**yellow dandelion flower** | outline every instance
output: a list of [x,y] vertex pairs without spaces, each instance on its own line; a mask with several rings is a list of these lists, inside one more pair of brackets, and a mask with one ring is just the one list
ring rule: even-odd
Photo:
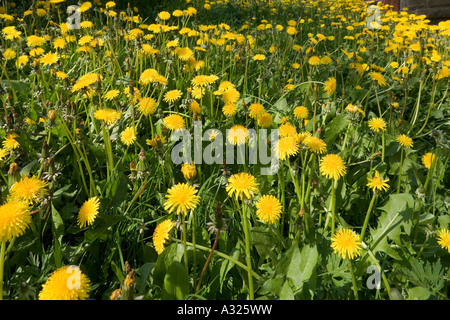
[[268,128],[272,126],[273,120],[271,113],[265,112],[258,117],[258,126],[259,126],[263,128]]
[[258,103],[254,103],[249,106],[249,115],[252,119],[256,119],[257,120],[265,111],[264,107],[262,104]]
[[371,71],[370,76],[372,80],[377,82],[379,86],[388,86],[388,84],[385,79],[383,75],[381,73],[377,72],[372,72]]
[[298,119],[306,119],[308,116],[308,109],[305,107],[303,106],[299,106],[294,109],[294,116]]
[[10,189],[9,198],[12,199],[24,202],[24,203],[31,204],[37,202],[45,196],[47,192],[46,188],[48,183],[36,177],[32,177],[24,176],[18,181],[13,184]]
[[266,56],[265,58],[265,55],[261,54],[257,54],[251,58],[255,61],[261,61],[265,60]]
[[146,116],[151,115],[155,113],[157,109],[157,104],[156,100],[150,97],[145,97],[139,102],[138,107],[139,111]]
[[226,186],[226,190],[229,196],[231,197],[235,196],[236,200],[241,199],[245,199],[243,198],[249,199],[255,195],[259,191],[258,186],[260,185],[256,182],[256,178],[252,175],[248,173],[239,173],[231,176],[228,180],[228,185]]
[[359,236],[353,230],[343,228],[343,229],[338,230],[335,234],[331,239],[331,248],[337,253],[344,259],[348,258],[349,259],[353,259],[356,257],[360,256],[361,245],[361,241],[359,240]]
[[320,173],[325,176],[329,179],[338,179],[346,174],[346,167],[343,160],[339,155],[335,154],[328,154],[321,159],[320,164]]
[[173,131],[176,130],[186,129],[185,128],[185,123],[184,118],[177,114],[172,114],[167,116],[163,119],[163,122],[164,126]]
[[48,280],[43,285],[43,287],[39,294],[39,300],[85,300],[88,298],[90,289],[90,281],[78,266],[63,266],[52,273]]
[[234,104],[238,102],[240,97],[240,93],[233,87],[231,87],[229,88],[223,92],[222,97],[223,102],[226,104]]
[[99,211],[100,201],[98,197],[93,197],[85,201],[79,211],[77,221],[80,228],[82,228],[86,226],[92,225],[97,216]]
[[367,183],[367,186],[373,190],[371,191],[375,191],[377,190],[382,191],[386,191],[389,187],[389,186],[386,182],[390,181],[389,180],[389,179],[384,180],[379,177],[379,172],[377,171],[375,171],[375,175],[373,177],[369,178],[368,179],[369,183]]
[[190,48],[186,47],[177,47],[174,52],[178,57],[179,59],[183,61],[187,61],[193,57],[194,55],[194,53]]
[[160,254],[164,251],[167,240],[169,240],[171,231],[175,225],[175,224],[176,223],[171,220],[165,220],[156,227],[154,232],[153,235],[153,242],[155,249],[156,250],[158,254]]
[[447,250],[450,254],[450,233],[448,229],[444,229],[439,230],[437,234],[437,239],[438,244],[443,248],[441,249]]
[[55,64],[59,59],[59,54],[50,52],[44,55],[44,56],[40,58],[40,62],[45,66]]
[[328,96],[334,95],[333,94],[336,90],[337,83],[335,78],[333,77],[331,77],[325,81],[324,85],[324,89],[326,92]]
[[28,205],[21,201],[14,200],[10,200],[4,204],[0,206],[0,242],[9,242],[14,237],[18,237],[22,235],[28,227],[32,220]]
[[303,143],[308,149],[310,152],[318,154],[322,154],[322,153],[326,152],[326,144],[322,139],[310,135],[304,138]]
[[19,148],[20,144],[19,143],[15,138],[19,136],[18,135],[14,133],[8,133],[6,138],[5,139],[2,144],[4,149],[8,150],[13,150]]
[[284,122],[286,123],[281,124],[279,128],[278,127],[279,132],[279,136],[282,137],[294,136],[297,135],[297,131],[295,126],[288,122]]
[[383,118],[372,118],[368,121],[368,125],[371,130],[378,133],[378,132],[382,131],[383,133],[386,129],[387,125]]
[[109,101],[110,101],[118,97],[120,93],[120,91],[118,90],[109,90],[105,95],[105,99]]
[[432,164],[435,159],[435,155],[433,153],[429,152],[422,156],[421,160],[426,169],[430,169]]
[[201,112],[201,107],[199,103],[195,100],[194,100],[190,103],[189,108],[192,113],[200,114]]
[[309,58],[308,63],[313,66],[319,65],[321,64],[321,60],[320,57],[316,56],[313,56]]
[[396,140],[402,147],[411,148],[413,147],[413,140],[409,137],[404,134],[400,135],[399,134],[396,138]]
[[166,196],[167,199],[164,204],[164,209],[172,213],[173,210],[178,214],[186,215],[188,211],[195,209],[200,202],[200,197],[195,194],[199,191],[192,186],[187,183],[178,183],[168,190]]
[[176,89],[174,90],[172,90],[165,93],[164,97],[164,101],[168,103],[172,103],[176,101],[181,98],[182,94],[182,93],[180,90]]
[[194,178],[196,175],[196,168],[195,164],[184,163],[181,168],[181,171],[185,179],[189,180]]
[[94,116],[97,120],[101,120],[102,121],[109,126],[113,124],[121,118],[121,114],[119,111],[112,109],[104,108],[106,109],[100,109],[94,112]]
[[244,126],[240,125],[234,125],[234,126],[227,130],[227,139],[229,143],[235,145],[239,146],[244,144],[248,141],[249,137],[249,133],[247,129]]
[[259,219],[265,223],[273,224],[280,218],[282,210],[282,206],[279,200],[275,196],[271,195],[264,195],[259,198],[255,205],[257,209],[256,214]]
[[125,145],[129,146],[133,144],[136,140],[136,133],[133,127],[126,127],[121,133],[121,140]]
[[227,117],[230,117],[235,115],[237,111],[237,107],[234,103],[231,103],[224,105],[222,109],[223,114]]
[[276,143],[274,147],[275,156],[281,160],[285,160],[292,156],[294,156],[298,153],[299,149],[299,146],[297,140],[294,136],[289,136],[287,137],[283,137],[279,139]]

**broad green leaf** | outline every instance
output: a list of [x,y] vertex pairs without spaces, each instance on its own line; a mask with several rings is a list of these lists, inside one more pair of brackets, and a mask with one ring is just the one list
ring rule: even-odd
[[328,124],[327,125],[325,131],[325,138],[324,140],[327,145],[328,146],[332,146],[331,145],[340,133],[341,133],[347,128],[349,124],[349,120],[346,118],[345,114],[341,114],[336,117]]
[[139,276],[136,280],[136,287],[139,292],[143,293],[145,290],[147,283],[147,281],[151,272],[151,271],[154,267],[154,263],[145,263],[138,269],[136,271]]
[[411,230],[411,221],[413,213],[414,198],[409,194],[396,194],[394,195],[390,195],[389,199],[385,206],[380,208],[383,212],[378,220],[378,225],[377,229],[371,231],[372,240],[371,245],[371,249],[374,253],[378,251],[384,251],[388,249],[387,237],[400,244],[400,235],[401,231],[400,226],[402,226],[408,234]]
[[183,245],[177,243],[173,243],[164,249],[165,250],[158,256],[153,273],[153,281],[155,285],[163,286],[164,278],[168,268],[173,261],[181,261],[184,253]]
[[280,292],[280,296],[279,299],[282,300],[293,300],[295,299],[293,291],[290,285],[288,280],[286,280],[283,285]]
[[[220,291],[222,292],[223,285],[225,281],[227,275],[229,271],[233,268],[235,264],[229,260],[223,259],[221,263],[220,270]],[[230,256],[237,260],[239,260],[240,254],[240,250],[234,247],[229,255]]]
[[304,282],[308,281],[311,277],[315,269],[317,263],[318,255],[317,247],[316,246],[308,245],[309,246],[304,246],[301,251],[301,261],[299,266],[299,270],[302,275],[302,282]]
[[177,261],[174,261],[168,268],[167,272],[164,278],[164,284],[163,299],[170,300],[184,300],[186,296],[189,292],[189,284],[188,275],[184,265]]
[[54,251],[53,249],[54,254],[55,264],[58,269],[62,266],[61,243],[64,232],[64,224],[62,219],[59,213],[54,207],[52,204],[52,227],[54,242]]
[[431,293],[430,291],[425,288],[421,287],[415,287],[411,289],[408,289],[408,293],[409,295],[408,300],[426,300],[430,297]]

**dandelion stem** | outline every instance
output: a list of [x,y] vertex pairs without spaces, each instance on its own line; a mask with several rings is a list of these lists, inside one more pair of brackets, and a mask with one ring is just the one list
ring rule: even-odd
[[220,231],[217,231],[216,235],[215,240],[212,247],[209,255],[206,261],[199,278],[195,292],[196,294],[200,289],[203,277],[205,273],[213,255],[215,249],[217,245],[220,233]]
[[245,209],[245,205],[243,202],[241,207],[242,211],[242,219],[244,231],[245,243],[246,260],[248,276],[249,286],[249,298],[250,300],[254,300],[254,293],[252,271],[251,259],[250,246],[250,239],[249,232],[248,221]]
[[404,148],[402,147],[401,151],[401,155],[399,167],[398,180],[397,190],[397,194],[399,194],[400,193],[402,173],[403,158],[404,152]]
[[355,300],[358,300],[358,293],[357,284],[354,272],[352,266],[351,260],[349,259],[347,259],[348,264],[352,279],[353,287],[353,289]]
[[3,300],[3,283],[4,265],[5,251],[6,247],[6,243],[4,240],[1,245],[0,258],[0,300]]
[[360,237],[361,241],[363,241],[365,233],[368,223],[372,209],[377,197],[377,195],[376,190],[373,195],[367,212],[366,215],[361,232],[361,236]]
[[336,199],[335,192],[336,194],[336,189],[337,179],[334,179],[332,182],[332,189],[331,208],[332,219],[331,226],[331,236],[334,236],[335,230],[335,215]]

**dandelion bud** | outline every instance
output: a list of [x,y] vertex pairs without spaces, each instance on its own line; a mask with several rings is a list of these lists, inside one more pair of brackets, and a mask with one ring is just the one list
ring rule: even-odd
[[186,163],[182,165],[181,172],[182,172],[184,177],[186,180],[190,180],[194,178],[196,175],[196,168],[195,164],[192,164]]
[[50,110],[49,109],[48,116],[48,120],[52,123],[54,122],[57,116],[56,110],[52,110],[54,109]]
[[111,295],[110,298],[110,300],[120,300],[122,295],[122,291],[119,287],[119,289],[114,290]]

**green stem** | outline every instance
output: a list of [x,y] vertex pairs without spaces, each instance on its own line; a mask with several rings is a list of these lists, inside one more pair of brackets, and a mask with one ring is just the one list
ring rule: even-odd
[[1,245],[0,260],[0,300],[3,300],[3,281],[4,267],[5,251],[6,247],[6,243],[4,240]]
[[242,205],[242,219],[244,231],[245,243],[246,260],[248,277],[249,285],[249,298],[250,300],[254,300],[254,296],[253,279],[252,274],[251,276],[252,271],[250,247],[250,240],[247,216],[245,210],[245,206],[243,202]]
[[334,236],[335,230],[335,216],[336,198],[336,189],[337,179],[334,179],[332,182],[332,189],[331,208],[332,219],[331,226],[331,236]]
[[398,178],[397,193],[398,195],[400,192],[402,172],[403,158],[404,150],[402,146],[401,152],[401,156],[399,170]]
[[356,280],[352,266],[351,261],[350,259],[347,259],[348,264],[352,279],[353,287],[353,289],[355,300],[358,300],[358,290]]
[[[215,250],[214,253],[215,254],[229,261],[244,270],[248,271],[246,265],[237,260],[232,257],[225,254],[219,251]],[[203,251],[210,252],[212,248],[208,248],[204,246],[196,244],[196,248]],[[252,270],[251,274],[255,279],[259,279],[260,277],[258,274],[253,271]],[[178,239],[172,238],[173,241],[180,243],[182,243],[182,241]],[[194,245],[190,242],[186,242],[186,245],[190,246]]]
[[188,264],[187,247],[186,243],[187,241],[187,233],[185,220],[185,216],[183,214],[182,221],[182,228],[183,226],[182,235],[183,242],[184,256],[184,261],[186,270],[189,274]]
[[375,190],[367,212],[366,215],[363,225],[360,238],[361,240],[362,241],[363,241],[365,233],[368,223],[372,209],[377,197],[376,191]]

